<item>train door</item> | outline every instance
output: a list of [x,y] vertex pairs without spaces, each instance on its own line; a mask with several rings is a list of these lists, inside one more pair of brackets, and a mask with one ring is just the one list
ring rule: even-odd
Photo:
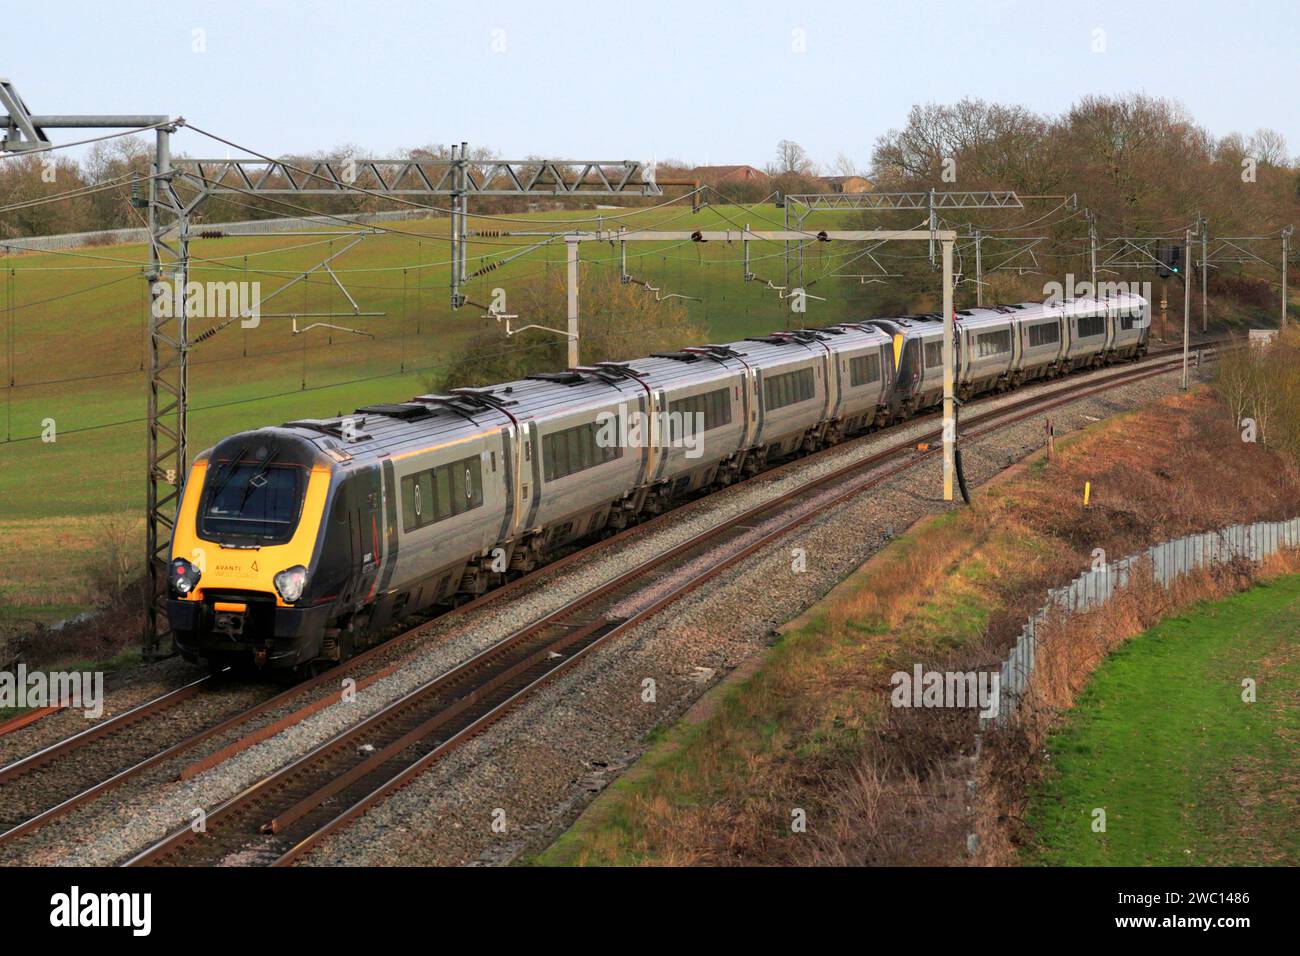
[[384,547],[379,572],[379,589],[382,593],[387,591],[391,582],[395,568],[399,545],[397,521],[397,489],[394,466],[391,459],[385,455],[382,462],[383,488],[383,512],[385,520],[383,525]]
[[[664,388],[652,388],[644,400],[650,405],[650,413],[648,417],[648,434],[641,437],[649,444],[647,457],[646,472],[656,480],[661,480],[666,471],[672,451],[670,447],[674,433],[667,417],[671,407]],[[683,434],[686,427],[684,423],[678,438]],[[695,427],[693,421],[689,427]],[[664,434],[665,427],[668,433]]]
[[748,399],[749,419],[747,426],[746,445],[756,445],[761,434],[764,418],[764,410],[762,404],[758,369],[747,365],[745,386]]
[[823,419],[835,419],[839,414],[843,398],[840,370],[837,358],[837,353],[831,350],[830,346],[823,342],[819,343],[825,350],[823,361],[826,396],[824,407]]
[[346,598],[358,608],[372,600],[377,590],[382,542],[380,531],[382,523],[382,500],[379,467],[372,466],[353,475],[347,484],[349,496],[348,515],[351,562],[350,588]]

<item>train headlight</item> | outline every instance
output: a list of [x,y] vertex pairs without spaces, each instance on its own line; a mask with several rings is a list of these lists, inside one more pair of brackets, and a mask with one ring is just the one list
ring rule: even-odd
[[280,572],[274,576],[274,585],[281,598],[287,603],[293,604],[302,596],[307,580],[307,569],[299,564]]
[[201,572],[188,561],[182,558],[171,561],[171,573],[169,579],[169,584],[173,593],[182,597],[191,593],[201,577]]

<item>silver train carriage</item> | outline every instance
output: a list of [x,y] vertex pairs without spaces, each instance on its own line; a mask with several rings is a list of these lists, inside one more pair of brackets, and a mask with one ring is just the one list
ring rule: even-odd
[[[1106,299],[1080,299],[1049,303],[1033,302],[959,310],[954,315],[955,381],[958,397],[964,400],[985,392],[1003,391],[1037,379],[1052,378],[1077,370],[1139,358],[1146,353],[1151,310],[1146,298],[1122,292]],[[892,335],[898,360],[897,384],[890,398],[891,417],[900,420],[940,402],[943,394],[942,359],[943,322],[939,312],[873,320],[869,323]]]
[[[477,596],[511,576],[527,572],[573,541],[622,528],[665,509],[675,498],[723,487],[779,459],[827,445],[909,414],[938,400],[943,387],[936,363],[943,324],[933,316],[909,316],[795,331],[528,377],[524,380],[360,408],[352,416],[292,422],[230,436],[197,457],[185,482],[171,548],[168,614],[180,653],[193,660],[281,669],[346,658],[406,615]],[[968,395],[1143,352],[1146,324],[1126,320],[1114,299],[1107,303],[1025,304],[963,311],[958,317],[958,382]],[[1123,304],[1144,320],[1144,300]]]

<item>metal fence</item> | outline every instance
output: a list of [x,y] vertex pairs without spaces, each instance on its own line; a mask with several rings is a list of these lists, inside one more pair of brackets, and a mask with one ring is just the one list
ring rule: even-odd
[[[254,220],[219,223],[198,223],[193,226],[193,231],[219,230],[229,235],[258,235],[340,225],[340,219],[361,224],[373,222],[415,220],[433,218],[438,214],[429,209],[406,210]],[[145,228],[120,229],[17,238],[0,240],[0,253],[35,251],[58,251],[85,246],[96,246],[131,243],[146,243],[149,239],[149,231]]]
[[1039,629],[1058,608],[1067,614],[1105,604],[1122,588],[1128,584],[1134,571],[1149,560],[1153,580],[1164,586],[1195,569],[1242,559],[1258,562],[1284,548],[1300,547],[1300,517],[1283,522],[1260,522],[1250,525],[1234,525],[1217,531],[1193,535],[1152,546],[1145,551],[1085,572],[1068,585],[1048,591],[1050,600],[1029,619],[1000,669],[1000,697],[997,715],[980,718],[980,730],[1006,725],[1026,693],[1034,668]]

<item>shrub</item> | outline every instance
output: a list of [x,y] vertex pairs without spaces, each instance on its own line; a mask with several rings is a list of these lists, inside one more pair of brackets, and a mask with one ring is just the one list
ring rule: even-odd
[[[567,309],[567,286],[564,270],[553,270],[511,289],[505,311],[518,317],[510,320],[512,330],[530,326],[542,326],[506,336],[504,322],[484,318],[481,330],[448,363],[449,370],[426,378],[422,383],[429,391],[444,391],[457,386],[486,385],[517,379],[536,372],[563,370],[567,365]],[[706,341],[705,325],[691,318],[681,299],[657,298],[655,293],[635,283],[623,283],[616,272],[595,272],[587,268],[581,276],[579,308],[580,320],[580,358],[583,365],[642,357],[656,351],[674,350]]]

